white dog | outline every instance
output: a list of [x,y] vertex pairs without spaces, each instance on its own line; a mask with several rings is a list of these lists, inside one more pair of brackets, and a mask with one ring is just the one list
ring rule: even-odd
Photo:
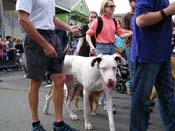
[[[113,114],[112,107],[113,103],[112,102],[112,91],[116,84],[116,80],[117,66],[119,60],[122,64],[126,64],[126,62],[124,58],[119,55],[113,54],[115,55],[101,55],[96,57],[92,57],[72,56],[67,55],[65,56],[64,65],[64,73],[67,75],[71,75],[77,79],[83,86],[84,88],[83,93],[84,101],[83,99],[84,105],[84,111],[85,125],[85,129],[89,130],[93,128],[91,123],[89,119],[88,100],[90,93],[94,90],[99,91],[104,90],[106,95],[107,101],[107,110],[109,122],[109,125],[110,131],[115,131],[115,127]],[[67,105],[67,109],[71,118],[72,119],[74,120],[78,119],[77,115],[73,112],[71,108],[70,107],[71,101],[68,97]],[[46,99],[46,103],[47,105],[47,101],[51,101],[47,97]]]

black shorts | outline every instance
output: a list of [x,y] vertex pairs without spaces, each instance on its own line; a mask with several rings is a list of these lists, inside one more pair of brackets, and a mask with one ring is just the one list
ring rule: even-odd
[[63,64],[64,56],[61,42],[57,35],[56,36],[55,31],[49,30],[38,30],[39,33],[54,47],[58,54],[58,57],[54,58],[51,58],[45,55],[43,48],[35,41],[33,40],[28,36],[26,36],[24,44],[24,49],[26,57],[27,73],[27,78],[34,80],[45,80],[45,75],[46,71],[48,71],[52,74],[53,73],[63,73]]

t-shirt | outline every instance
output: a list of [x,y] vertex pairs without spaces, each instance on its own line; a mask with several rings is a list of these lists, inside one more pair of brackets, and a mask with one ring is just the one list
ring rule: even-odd
[[8,42],[7,45],[7,49],[13,48],[14,46],[13,42]]
[[16,44],[15,47],[18,51],[19,49],[19,53],[24,53],[23,45],[21,44]]
[[16,10],[21,10],[26,12],[30,14],[30,16],[29,17],[33,24],[36,29],[37,29],[54,30],[55,28],[53,21],[53,18],[55,14],[55,0],[17,0],[16,6]]
[[[96,43],[114,43],[115,39],[115,34],[120,36],[123,33],[121,28],[118,22],[116,27],[114,21],[111,16],[111,18],[105,17],[107,16],[102,15],[101,17],[103,22],[103,26],[100,33],[99,33],[97,38],[96,39]],[[96,35],[96,31],[98,26],[98,19],[95,19],[90,26],[87,32],[88,35],[92,36]]]
[[132,23],[132,29],[133,33],[132,38],[131,60],[131,61],[136,62],[155,63],[163,62],[170,59],[171,55],[171,46],[172,32],[172,20],[171,18],[165,19],[161,21],[156,24],[145,27],[138,27],[136,24],[136,17],[149,12],[153,12],[158,11],[168,6],[169,4],[169,0],[137,0],[135,8],[134,17]]

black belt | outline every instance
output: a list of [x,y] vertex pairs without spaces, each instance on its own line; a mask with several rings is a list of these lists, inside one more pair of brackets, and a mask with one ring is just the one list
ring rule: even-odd
[[42,33],[55,34],[55,30],[46,30],[42,29],[38,29],[36,30],[40,33]]

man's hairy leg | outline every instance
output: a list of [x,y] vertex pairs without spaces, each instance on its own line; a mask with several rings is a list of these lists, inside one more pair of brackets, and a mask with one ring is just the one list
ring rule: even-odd
[[36,122],[39,121],[38,110],[39,96],[39,90],[41,85],[41,81],[37,80],[32,80],[31,79],[30,84],[28,95],[28,99],[30,108],[32,115],[32,122]]
[[52,91],[53,100],[55,115],[54,121],[57,122],[63,121],[63,108],[64,92],[64,87],[65,75],[63,74],[52,74],[53,84],[52,82],[53,86],[53,93]]

